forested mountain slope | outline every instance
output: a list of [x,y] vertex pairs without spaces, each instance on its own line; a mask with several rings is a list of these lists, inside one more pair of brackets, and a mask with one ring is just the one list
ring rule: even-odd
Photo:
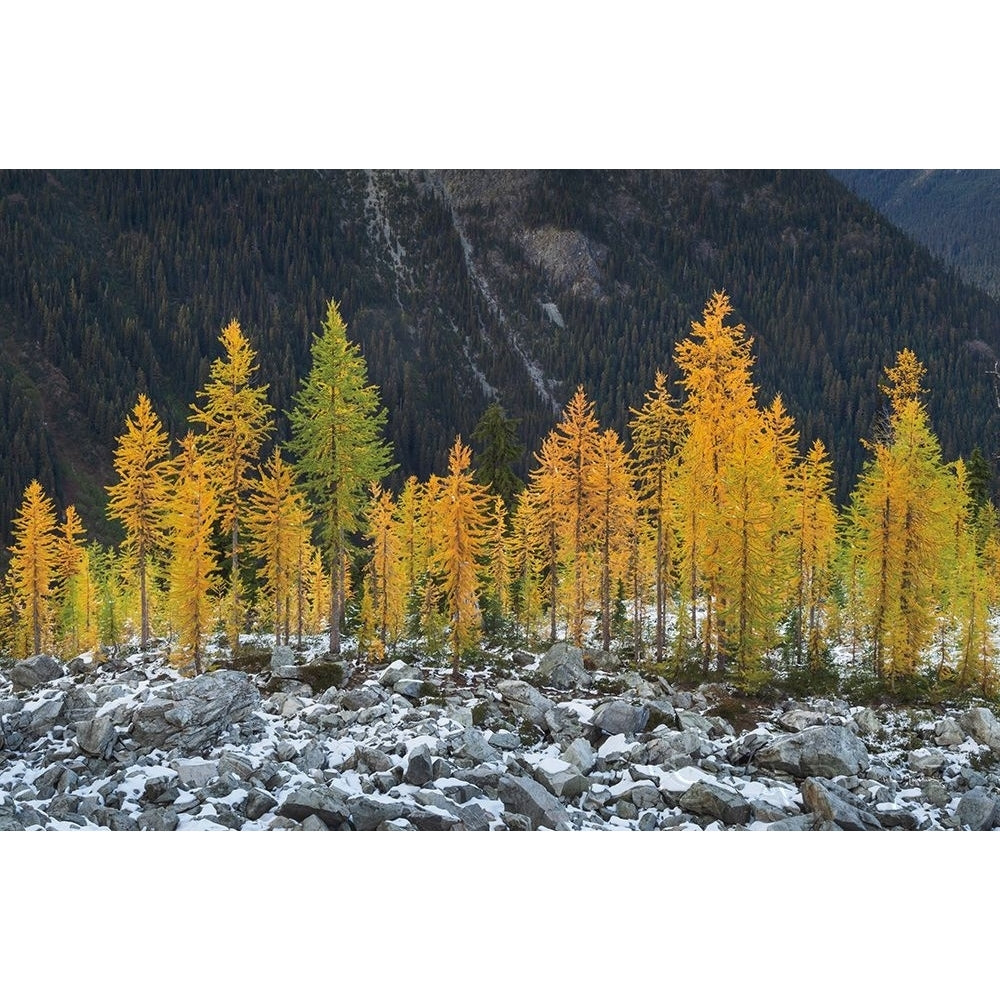
[[286,411],[309,362],[310,333],[318,331],[328,298],[335,297],[381,391],[400,474],[440,472],[456,432],[467,437],[487,404],[497,398],[520,424],[529,457],[579,383],[596,402],[599,419],[621,430],[662,367],[670,376],[673,344],[685,336],[713,290],[724,288],[753,339],[763,400],[780,390],[806,441],[824,438],[836,462],[840,500],[845,500],[865,456],[858,439],[870,435],[883,403],[876,384],[900,347],[909,345],[928,366],[931,416],[947,457],[997,449],[992,387],[971,341],[1000,345],[1000,305],[958,279],[824,171],[506,172],[502,171],[58,172],[0,173],[0,334],[5,362],[0,378],[0,432],[5,442],[0,478],[0,523],[7,527],[26,483],[35,476],[60,504],[75,502],[94,534],[111,534],[101,524],[112,449],[139,391],[147,391],[172,434],[183,432],[189,405],[206,379],[221,328],[235,316],[257,351],[274,406]]
[[1000,170],[831,170],[833,175],[911,236],[955,268],[965,280],[982,288],[995,297],[1000,297]]

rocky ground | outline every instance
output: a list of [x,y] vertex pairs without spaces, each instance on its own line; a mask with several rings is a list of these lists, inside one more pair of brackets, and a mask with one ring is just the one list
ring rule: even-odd
[[290,649],[279,649],[253,673],[224,669],[185,679],[156,658],[134,656],[96,666],[81,658],[63,664],[45,655],[0,670],[0,830],[597,830],[982,830],[1000,827],[1000,724],[987,706],[929,710],[878,709],[819,699],[745,708],[720,684],[679,691],[660,678],[624,669],[611,657],[558,644],[541,657],[521,652],[453,679],[448,668],[400,661],[374,668],[317,659],[300,664]]

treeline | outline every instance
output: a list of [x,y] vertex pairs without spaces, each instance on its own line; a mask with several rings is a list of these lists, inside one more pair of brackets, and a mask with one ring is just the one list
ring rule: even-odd
[[990,367],[969,345],[1000,330],[1000,305],[965,285],[825,173],[817,171],[488,172],[234,171],[0,172],[0,339],[6,363],[0,377],[0,438],[8,442],[0,475],[0,524],[9,524],[32,477],[63,508],[73,503],[101,542],[118,542],[118,525],[106,519],[102,486],[113,477],[112,444],[139,393],[147,394],[172,439],[183,437],[190,401],[207,380],[219,325],[234,314],[258,349],[278,440],[291,434],[285,415],[310,364],[310,335],[330,289],[342,289],[341,304],[387,408],[386,432],[399,467],[387,482],[397,492],[410,474],[424,481],[439,468],[457,434],[467,441],[486,406],[500,400],[527,446],[516,470],[522,479],[554,419],[580,385],[587,386],[599,422],[625,437],[634,396],[663,368],[671,382],[679,373],[667,363],[710,288],[726,287],[754,338],[760,389],[769,397],[779,390],[805,441],[823,438],[834,462],[836,503],[845,505],[867,455],[859,444],[882,409],[877,372],[908,344],[929,367],[930,412],[948,460],[980,446],[991,463],[997,450]]
[[531,459],[525,482],[516,473],[523,451],[517,422],[494,403],[482,415],[468,444],[456,438],[441,473],[387,485],[394,466],[384,430],[389,416],[334,303],[311,345],[311,365],[293,398],[288,441],[273,445],[274,420],[254,352],[235,319],[221,333],[223,350],[189,411],[189,428],[173,445],[147,396],[140,394],[115,449],[116,481],[107,488],[107,511],[126,534],[117,550],[88,542],[73,506],[60,518],[37,480],[27,486],[14,526],[15,542],[3,592],[4,644],[13,656],[50,649],[68,656],[83,648],[167,637],[180,665],[202,671],[207,639],[224,634],[235,656],[242,632],[269,630],[284,644],[326,628],[336,655],[344,632],[356,637],[358,656],[380,662],[410,638],[450,658],[456,670],[484,639],[597,641],[641,660],[731,679],[746,692],[760,691],[781,669],[819,686],[831,673],[834,646],[891,688],[919,677],[996,696],[996,650],[989,619],[1000,587],[997,515],[988,497],[989,469],[980,454],[946,464],[927,414],[925,368],[910,349],[901,349],[880,386],[888,406],[865,440],[868,458],[843,514],[834,505],[833,462],[820,439],[805,445],[780,395],[763,404],[754,380],[751,341],[723,292],[714,294],[673,354],[678,396],[661,370],[630,416],[626,437],[599,422],[594,403],[580,386]]

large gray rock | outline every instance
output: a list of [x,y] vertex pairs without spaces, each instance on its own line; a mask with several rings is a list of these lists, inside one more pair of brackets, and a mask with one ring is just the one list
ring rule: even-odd
[[406,761],[404,775],[405,781],[409,784],[420,786],[427,784],[433,780],[433,765],[430,747],[426,744],[418,744],[409,754]]
[[243,811],[248,820],[255,821],[277,806],[277,801],[270,795],[262,789],[252,788],[245,799]]
[[379,683],[382,687],[391,689],[401,680],[416,680],[421,682],[424,678],[423,671],[416,665],[408,664],[401,660],[395,660],[386,667],[379,677]]
[[597,728],[609,735],[621,734],[632,735],[643,731],[649,719],[649,709],[644,706],[640,706],[619,700],[613,700],[602,704],[597,707],[590,721]]
[[1000,725],[991,710],[983,707],[973,707],[964,712],[957,720],[962,729],[979,743],[987,746],[994,750],[1000,750]]
[[552,646],[541,659],[537,671],[538,676],[549,686],[562,690],[589,689],[593,682],[592,675],[585,669],[582,649],[565,642],[559,642]]
[[278,668],[286,668],[294,665],[295,661],[295,651],[289,646],[279,645],[273,649],[270,659],[270,666],[272,671]]
[[110,716],[106,715],[77,723],[76,734],[78,747],[85,755],[100,759],[110,759],[117,736],[117,731]]
[[680,797],[679,804],[682,809],[695,815],[708,816],[719,820],[727,826],[743,825],[749,822],[752,812],[749,802],[735,789],[709,781],[698,780]]
[[349,801],[352,822],[355,829],[359,831],[375,831],[382,823],[407,817],[413,809],[397,799],[378,798],[373,796],[360,795],[352,797]]
[[590,781],[574,766],[561,758],[545,757],[534,768],[534,778],[558,798],[576,799],[590,788]]
[[555,703],[543,695],[533,686],[522,680],[504,680],[497,685],[497,690],[505,702],[509,704],[517,717],[540,728],[546,728],[545,713],[555,708]]
[[800,732],[807,728],[825,724],[826,718],[822,713],[805,709],[796,708],[785,712],[777,720],[777,724],[783,729],[790,732]]
[[290,792],[276,810],[278,815],[301,822],[310,816],[317,816],[329,829],[335,829],[348,822],[351,812],[347,795],[334,788],[317,784],[310,784],[297,787]]
[[485,763],[499,760],[501,755],[487,740],[481,731],[475,728],[469,728],[464,731],[461,738],[461,749],[462,753],[476,763]]
[[935,743],[939,746],[957,746],[965,741],[966,735],[956,720],[950,717],[935,721],[934,731],[935,735]]
[[543,827],[555,830],[571,829],[568,813],[560,801],[537,781],[529,776],[516,777],[511,775],[503,775],[500,779],[498,789],[499,798],[509,812],[523,815],[529,818],[534,829]]
[[14,691],[22,691],[43,685],[64,676],[63,669],[56,659],[46,654],[40,654],[35,656],[17,661],[11,669],[9,675]]
[[757,752],[755,762],[758,766],[804,778],[814,776],[831,778],[842,775],[857,775],[869,766],[869,756],[863,743],[846,726],[819,726],[776,738]]
[[64,695],[60,693],[46,699],[32,708],[25,707],[22,711],[22,730],[36,736],[45,735],[50,731],[60,718],[63,709]]
[[157,691],[155,696],[138,707],[133,714],[132,737],[139,746],[174,750],[189,754],[214,742],[230,724],[243,720],[260,705],[260,696],[251,679],[245,673],[229,670],[220,670],[170,684]]
[[855,795],[831,780],[821,777],[808,777],[801,787],[801,792],[805,808],[821,820],[834,823],[839,829],[856,831],[867,830],[879,830],[883,828],[879,818]]
[[585,775],[592,770],[596,761],[596,755],[589,741],[582,738],[577,738],[561,753],[561,759],[572,765],[581,773]]
[[990,830],[997,826],[1000,821],[1000,802],[981,787],[976,787],[965,793],[960,800],[956,808],[955,817],[961,826],[975,831]]
[[93,719],[97,710],[96,701],[85,686],[72,687],[65,693],[61,715],[64,722],[68,724],[75,725],[82,721]]

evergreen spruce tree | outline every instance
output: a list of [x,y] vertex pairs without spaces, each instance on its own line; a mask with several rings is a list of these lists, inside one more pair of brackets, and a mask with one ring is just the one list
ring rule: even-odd
[[297,395],[290,416],[292,431],[291,449],[296,456],[296,470],[315,511],[330,580],[329,637],[331,653],[339,654],[347,582],[345,572],[350,533],[361,530],[369,483],[381,481],[391,470],[389,445],[381,438],[387,413],[380,405],[378,389],[368,383],[366,365],[359,348],[347,339],[346,326],[335,303],[330,301],[321,335],[314,335],[312,346],[312,366]]
[[513,509],[517,496],[524,487],[524,482],[514,473],[514,468],[524,455],[524,447],[517,436],[518,419],[508,418],[499,403],[494,402],[484,412],[471,435],[472,441],[481,445],[481,451],[474,457],[475,481],[484,486],[503,499],[507,510]]

